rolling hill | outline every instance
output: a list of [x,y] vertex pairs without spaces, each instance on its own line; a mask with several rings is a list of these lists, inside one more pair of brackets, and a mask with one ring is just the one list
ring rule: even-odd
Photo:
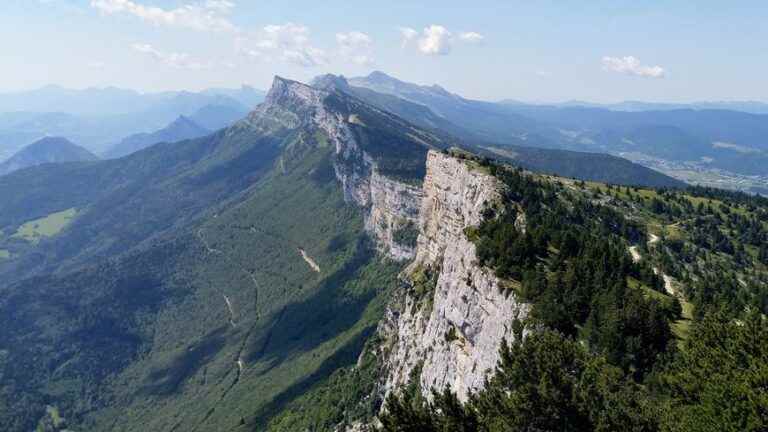
[[64,138],[54,137],[48,137],[35,142],[24,148],[4,162],[0,163],[0,176],[8,174],[18,170],[44,164],[55,163],[94,161],[98,159],[97,157],[85,149],[76,145]]

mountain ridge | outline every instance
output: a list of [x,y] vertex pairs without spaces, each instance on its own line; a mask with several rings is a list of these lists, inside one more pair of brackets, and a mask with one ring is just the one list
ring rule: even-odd
[[200,137],[211,133],[211,131],[199,125],[189,117],[181,115],[166,127],[155,132],[135,134],[125,138],[120,142],[111,147],[104,153],[104,157],[111,159],[123,157],[135,152],[156,144],[163,142],[175,142]]

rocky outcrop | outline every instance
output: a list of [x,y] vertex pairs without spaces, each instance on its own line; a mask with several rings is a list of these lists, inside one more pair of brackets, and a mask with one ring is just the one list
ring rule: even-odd
[[405,272],[405,282],[408,288],[390,308],[379,330],[385,340],[384,393],[402,387],[415,375],[424,394],[428,396],[430,389],[450,388],[464,401],[472,391],[481,388],[487,375],[497,365],[499,347],[503,339],[512,340],[514,336],[513,324],[516,319],[523,319],[529,312],[528,306],[518,301],[513,294],[505,296],[502,282],[489,270],[478,265],[475,246],[465,235],[466,229],[482,222],[482,210],[500,198],[500,185],[494,177],[469,167],[465,162],[437,152],[430,152],[427,161],[427,170],[419,222],[420,231],[415,259]]
[[366,222],[366,226],[369,231],[373,232],[383,248],[388,251],[389,255],[396,260],[404,260],[412,258],[415,252],[416,241],[418,234],[417,224],[419,216],[419,210],[423,194],[422,188],[392,180],[373,171],[371,178],[370,185],[371,203],[369,215]]

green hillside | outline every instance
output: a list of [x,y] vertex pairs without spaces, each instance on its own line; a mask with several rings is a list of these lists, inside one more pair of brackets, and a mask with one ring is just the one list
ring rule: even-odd
[[[28,430],[51,421],[48,413],[55,408],[71,430],[150,430],[232,428],[265,420],[339,367],[354,364],[365,340],[373,333],[400,267],[379,256],[363,231],[362,211],[345,200],[334,171],[335,151],[325,134],[310,123],[286,121],[309,107],[283,100],[269,104],[241,123],[209,137],[173,144],[161,144],[116,161],[56,167],[38,179],[23,171],[3,179],[4,232],[27,232],[73,205],[80,209],[69,225],[32,243],[9,235],[0,240],[14,252],[0,264],[7,278],[0,287],[1,353],[0,430]],[[357,117],[354,133],[388,174],[417,183],[430,138],[398,119],[342,97],[332,101],[345,117]],[[415,158],[400,162],[386,147],[401,148]],[[71,189],[44,186],[67,181]],[[18,192],[19,184],[28,184],[27,194]]]

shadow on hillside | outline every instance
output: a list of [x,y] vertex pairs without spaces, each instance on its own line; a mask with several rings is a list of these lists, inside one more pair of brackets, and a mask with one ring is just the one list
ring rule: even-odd
[[206,337],[173,359],[168,366],[151,372],[147,378],[148,383],[142,388],[141,392],[152,395],[169,395],[175,393],[183,383],[203,366],[213,359],[216,355],[226,345],[226,327],[222,326],[209,333]]
[[356,295],[342,288],[345,284],[359,279],[363,268],[373,260],[375,256],[367,241],[362,237],[356,248],[355,255],[340,269],[325,279],[310,298],[286,305],[282,310],[271,317],[269,329],[251,344],[247,347],[245,359],[248,364],[266,361],[271,365],[259,373],[264,374],[287,359],[312,350],[355,325],[360,319],[366,308],[376,295],[376,290],[371,287]]
[[254,422],[257,430],[263,430],[270,418],[278,414],[293,401],[324,380],[337,370],[355,364],[368,338],[372,336],[376,329],[376,325],[370,325],[363,330],[326,360],[312,373],[303,379],[295,383],[273,398],[271,402],[260,408],[255,415]]

